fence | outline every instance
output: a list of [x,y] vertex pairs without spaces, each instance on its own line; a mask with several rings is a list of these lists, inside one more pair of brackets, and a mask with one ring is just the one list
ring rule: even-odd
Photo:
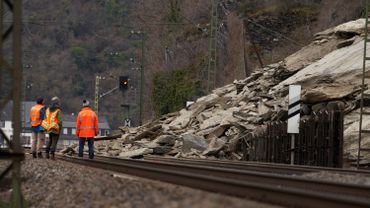
[[273,122],[267,125],[267,128],[259,134],[251,133],[242,138],[243,160],[264,162],[281,163],[290,164],[292,150],[294,153],[294,164],[301,165],[336,167],[342,167],[343,141],[343,112],[333,111],[331,112],[325,111],[313,113],[308,119],[301,119],[299,135],[296,135],[294,142],[295,142],[295,148],[291,149],[291,136],[287,132],[287,122]]

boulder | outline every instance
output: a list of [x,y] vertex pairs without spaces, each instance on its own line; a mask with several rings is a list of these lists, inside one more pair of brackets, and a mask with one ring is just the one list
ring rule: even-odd
[[302,100],[304,103],[315,104],[315,103],[328,101],[336,99],[340,99],[350,95],[356,92],[360,89],[356,86],[348,83],[345,84],[341,83],[334,83],[332,84],[323,84],[316,86],[312,87],[314,88],[304,90],[302,94]]
[[221,125],[216,127],[212,129],[212,132],[211,130],[207,136],[206,134],[206,139],[215,138],[217,138],[223,135],[226,129],[230,127],[231,125],[230,123],[229,125],[225,125],[221,126]]
[[365,27],[364,28],[365,23],[365,19],[363,18],[361,19],[360,19],[348,22],[345,23],[335,27],[334,30],[335,35],[342,38],[350,38],[354,36],[355,35],[359,35],[363,33],[364,33]]
[[121,158],[130,158],[142,156],[144,155],[153,153],[153,149],[145,148],[141,148],[139,149],[138,149],[130,151],[125,152],[121,152],[118,157]]
[[161,145],[173,146],[174,145],[177,138],[176,136],[172,135],[162,135],[160,136],[159,136],[155,139],[152,141],[154,142]]
[[171,152],[172,148],[169,146],[161,146],[153,148],[153,154],[162,155],[166,154],[170,152]]
[[187,153],[191,151],[191,149],[195,149],[197,150],[204,151],[208,146],[208,144],[204,137],[192,134],[187,134],[182,136],[183,141],[182,150],[183,153]]
[[111,144],[113,143],[113,145],[111,145],[111,147],[112,150],[118,150],[122,149],[122,144],[121,146],[120,142],[114,141],[112,141]]
[[108,156],[113,157],[118,156],[121,152],[121,150],[111,150],[107,152],[108,154]]
[[203,151],[202,155],[210,156],[212,155],[216,155],[221,149],[225,147],[226,142],[225,140],[227,139],[224,139],[212,138],[206,150],[204,151]]
[[223,118],[223,116],[219,114],[215,114],[215,115],[208,119],[203,121],[200,125],[201,130],[202,129],[206,129],[209,128],[214,127],[220,124]]

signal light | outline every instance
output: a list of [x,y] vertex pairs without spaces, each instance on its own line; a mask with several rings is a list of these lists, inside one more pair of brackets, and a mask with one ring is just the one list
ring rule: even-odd
[[129,81],[128,76],[120,76],[119,79],[119,89],[123,91],[127,90],[129,87]]

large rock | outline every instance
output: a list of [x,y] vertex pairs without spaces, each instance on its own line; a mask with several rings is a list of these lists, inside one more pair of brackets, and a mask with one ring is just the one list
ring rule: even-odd
[[204,137],[195,135],[193,134],[187,134],[182,136],[183,139],[182,152],[185,153],[191,152],[191,149],[195,149],[197,150],[204,151],[208,146],[208,144]]
[[358,87],[349,83],[344,84],[342,83],[334,83],[332,84],[322,84],[315,87],[311,89],[308,89],[304,90],[302,97],[302,102],[307,103],[313,104],[315,103],[328,101],[343,98],[352,94],[359,91]]
[[182,129],[186,127],[187,127],[188,123],[189,124],[191,117],[192,119],[193,113],[192,111],[185,110],[187,109],[182,109],[180,112],[180,116],[179,116],[175,119],[169,124],[171,130],[172,129]]
[[172,151],[172,148],[169,146],[161,146],[153,148],[153,154],[161,155],[166,154]]
[[[351,36],[350,34],[355,35],[359,35],[363,33],[364,33],[365,27],[364,28],[366,20],[364,19],[359,19],[357,20],[351,21],[340,25],[334,28],[334,31],[337,36],[344,38],[351,38]],[[348,36],[349,34],[350,36]]]
[[[356,40],[354,44],[350,46],[336,50],[331,52],[319,60],[315,62],[310,64],[296,73],[292,76],[275,86],[269,91],[272,93],[282,88],[291,84],[301,84],[304,90],[306,88],[310,88],[322,77],[329,77],[333,80],[336,80],[342,87],[349,86],[354,86],[354,84],[360,85],[360,74],[362,73],[363,57],[363,47],[364,43],[363,40]],[[367,50],[367,53],[370,53],[370,46]]]
[[225,125],[221,126],[221,125],[214,128],[210,131],[206,137],[207,139],[216,138],[217,138],[223,135],[226,129],[230,127],[231,125],[230,123],[229,125]]
[[216,155],[221,149],[225,148],[226,140],[227,140],[226,138],[222,139],[216,138],[212,138],[208,146],[208,148],[201,154],[208,156],[212,155]]
[[154,142],[161,145],[167,145],[172,146],[174,145],[177,138],[176,136],[172,135],[160,135],[162,136],[158,136],[155,140],[152,141]]
[[214,127],[220,124],[223,118],[223,115],[216,113],[218,114],[213,115],[212,117],[208,119],[203,121],[200,125],[201,130],[202,129],[206,129],[209,128]]
[[116,141],[112,141],[111,145],[113,142],[113,145],[111,147],[112,150],[118,150],[122,149],[122,144],[121,146],[120,142]]
[[131,158],[153,153],[153,149],[145,148],[139,148],[141,149],[132,150],[134,151],[121,152],[118,157],[121,158]]

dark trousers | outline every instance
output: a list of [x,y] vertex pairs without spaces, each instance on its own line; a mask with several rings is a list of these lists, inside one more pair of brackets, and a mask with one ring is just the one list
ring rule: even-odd
[[54,153],[56,150],[57,145],[59,137],[59,134],[49,133],[49,140],[46,146],[46,153],[50,153],[48,152]]
[[78,157],[83,157],[83,151],[85,143],[86,139],[87,140],[88,146],[89,159],[93,159],[94,157],[94,138],[80,138],[79,141],[79,150]]

